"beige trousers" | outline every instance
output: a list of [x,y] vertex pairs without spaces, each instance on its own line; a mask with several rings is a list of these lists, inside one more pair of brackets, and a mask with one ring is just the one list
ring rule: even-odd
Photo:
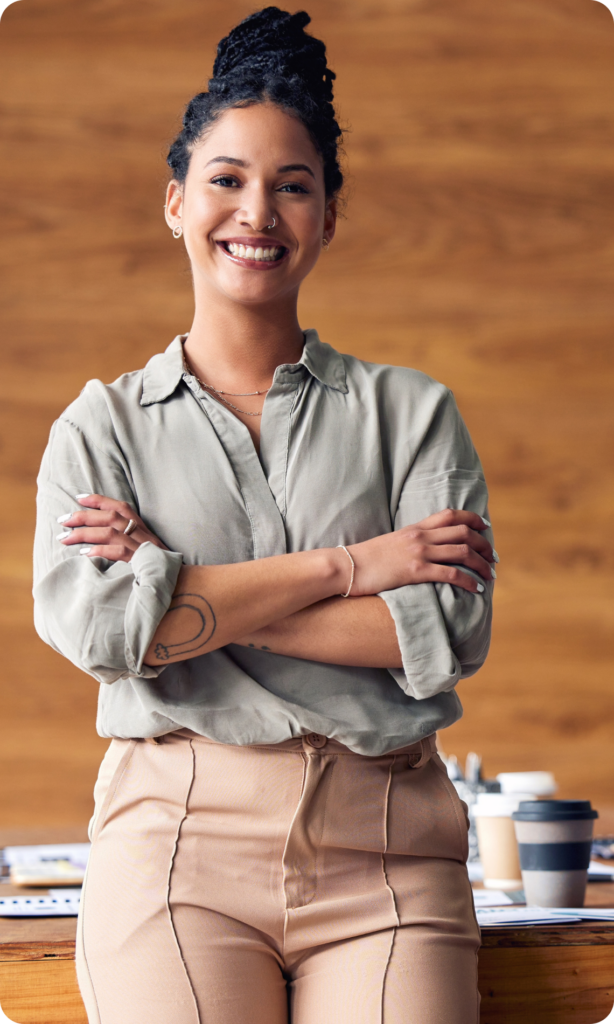
[[271,746],[240,747],[215,743],[183,729],[159,741],[113,740],[100,770],[92,830],[93,842],[82,901],[77,948],[78,976],[90,1024],[448,1024],[478,1024],[477,955],[479,936],[466,869],[467,823],[463,808],[435,750],[433,737],[383,757],[363,757],[317,734]]

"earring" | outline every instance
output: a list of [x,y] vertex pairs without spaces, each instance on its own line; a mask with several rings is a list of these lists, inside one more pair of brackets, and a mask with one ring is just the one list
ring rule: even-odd
[[327,238],[325,236],[322,240],[322,247],[324,251],[328,251],[330,244]]
[[177,239],[181,237],[183,232],[181,225],[178,225],[173,229],[172,234],[175,239]]

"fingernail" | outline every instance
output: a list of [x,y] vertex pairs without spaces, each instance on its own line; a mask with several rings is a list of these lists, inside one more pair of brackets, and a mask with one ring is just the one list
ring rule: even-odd
[[488,527],[491,527],[491,522],[489,521],[484,517],[480,517],[485,525]]
[[56,523],[61,524],[65,522],[69,519],[72,518],[72,513],[68,513],[66,514],[61,516],[57,518]]
[[87,555],[92,551],[92,547],[90,546],[86,546],[88,547],[82,547],[80,550],[80,555]]
[[501,562],[498,554],[497,551],[493,549],[492,553],[493,557],[493,560],[497,563]]
[[495,579],[497,579],[497,574],[493,566],[491,566],[490,569],[492,578]]
[[89,493],[85,493],[83,494],[79,494],[74,497],[78,501],[85,498],[89,497],[90,495]]
[[56,539],[59,541],[63,540],[71,536],[71,531],[68,530],[63,532],[56,536]]
[[484,585],[480,583],[477,583],[476,588],[478,593],[480,593],[484,592]]

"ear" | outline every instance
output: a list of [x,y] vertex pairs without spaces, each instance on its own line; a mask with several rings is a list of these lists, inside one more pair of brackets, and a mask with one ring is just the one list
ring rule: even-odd
[[180,225],[181,221],[183,205],[183,186],[174,179],[169,182],[166,192],[165,217],[167,225],[172,229]]
[[323,235],[329,243],[332,240],[335,234],[338,209],[336,199],[331,199],[326,202],[323,230]]

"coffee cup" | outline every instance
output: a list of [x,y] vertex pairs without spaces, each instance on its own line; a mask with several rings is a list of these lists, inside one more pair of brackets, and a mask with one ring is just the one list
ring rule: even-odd
[[527,771],[525,772],[506,772],[500,773],[495,777],[500,784],[502,794],[531,794],[541,798],[554,796],[558,788],[553,773],[546,771]]
[[521,801],[531,802],[537,799],[530,794],[522,794],[480,793],[471,810],[476,822],[479,852],[484,874],[484,886],[487,888],[507,891],[520,890],[523,886],[519,860],[518,848],[512,815],[518,808]]
[[599,815],[591,806],[590,801],[574,800],[534,800],[521,802],[513,817],[518,845],[523,884],[527,905],[547,907],[581,907],[584,903],[588,868],[590,860],[594,821]]

